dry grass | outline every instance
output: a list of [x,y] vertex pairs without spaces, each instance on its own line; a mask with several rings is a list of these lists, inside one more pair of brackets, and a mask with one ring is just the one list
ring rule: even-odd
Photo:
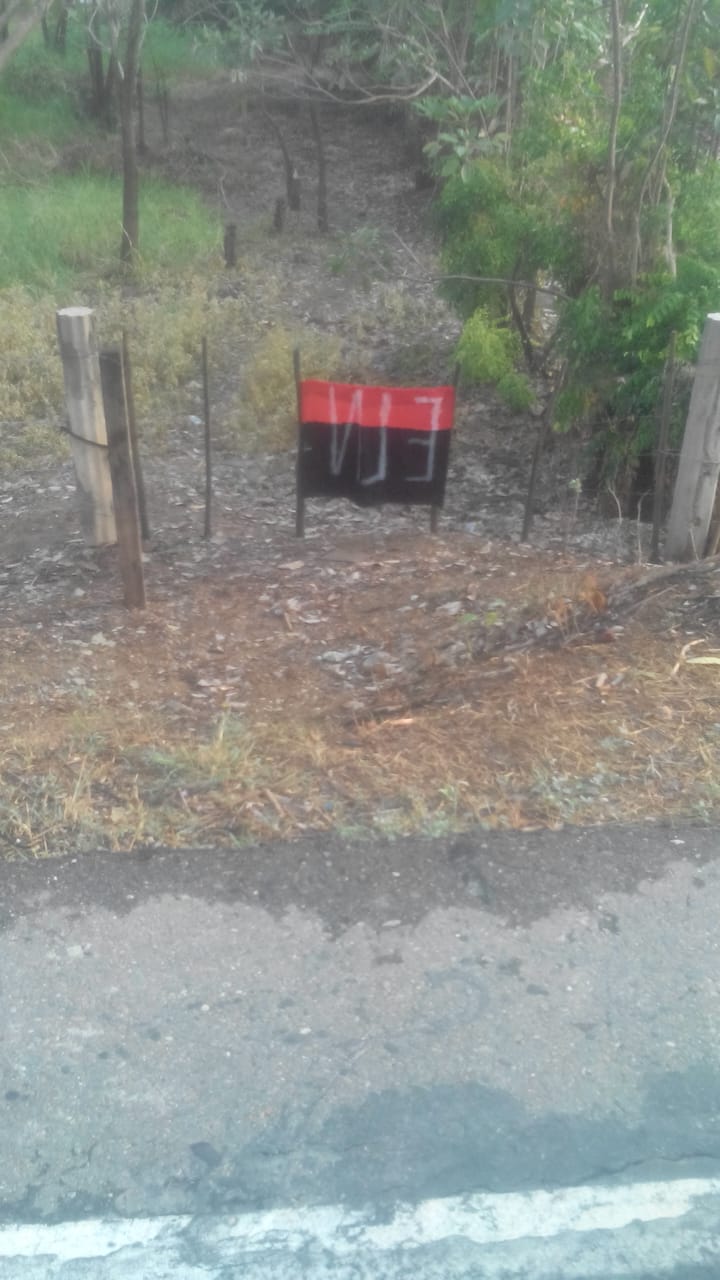
[[[571,636],[555,650],[482,655],[482,646],[498,626],[513,627],[523,615],[554,617],[588,594],[588,572],[571,561],[514,552],[478,556],[477,543],[425,540],[412,555],[388,546],[332,568],[323,549],[305,550],[303,561],[267,573],[200,578],[134,618],[108,604],[102,634],[78,639],[78,621],[11,629],[5,636],[0,667],[3,719],[0,755],[0,836],[6,849],[33,856],[74,848],[238,842],[332,827],[340,831],[441,834],[477,825],[513,828],[683,816],[706,820],[718,814],[719,666],[689,664],[714,641],[683,652],[687,637],[677,623],[682,591],[643,606],[623,631],[605,633],[601,642]],[[159,578],[154,584],[156,599],[170,584]]]

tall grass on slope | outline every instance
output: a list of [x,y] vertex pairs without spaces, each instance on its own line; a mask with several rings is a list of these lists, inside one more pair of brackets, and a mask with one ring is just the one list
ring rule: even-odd
[[[87,29],[82,10],[79,6],[75,11],[70,10],[65,51],[46,47],[40,30],[33,31],[14,54],[0,77],[0,83],[7,91],[39,102],[63,90],[88,88]],[[141,53],[142,67],[149,79],[154,73],[170,80],[182,80],[194,75],[206,75],[216,67],[212,49],[188,30],[160,18],[155,18],[148,25]],[[104,30],[96,28],[102,43]]]
[[28,100],[10,92],[0,83],[0,144],[24,142],[32,138],[39,138],[47,143],[58,145],[71,140],[78,133],[79,121],[71,98],[58,94],[41,102]]
[[[90,91],[86,48],[87,32],[80,7],[76,13],[70,12],[65,52],[46,47],[39,31],[33,32],[13,56],[0,77],[0,144],[34,139],[56,145],[69,141],[74,136],[84,135],[95,127],[86,114]],[[142,66],[150,94],[156,81],[175,83],[194,77],[207,76],[217,70],[211,49],[199,42],[188,32],[162,19],[156,19],[149,24],[142,51]]]
[[214,314],[206,288],[219,238],[216,222],[194,193],[155,181],[144,181],[141,202],[142,255],[133,281],[122,280],[119,271],[121,189],[118,179],[89,174],[76,176],[58,175],[36,182],[0,187],[0,420],[4,429],[0,441],[0,473],[35,457],[54,456],[60,442],[52,425],[62,413],[62,378],[55,331],[55,309],[62,306],[81,304],[97,307],[104,340],[117,341],[122,327],[128,325],[138,350],[137,373],[138,407],[164,427],[172,390],[190,375],[203,332],[209,331]]
[[191,29],[178,26],[159,17],[149,24],[142,51],[142,64],[146,79],[150,84],[155,77],[163,78],[171,82],[186,80],[196,76],[200,78],[219,71],[212,47],[207,42],[197,38]]
[[[70,290],[97,277],[111,277],[117,272],[121,237],[121,181],[111,176],[86,174],[77,176],[57,175],[36,184],[10,185],[0,188],[0,289],[19,284],[35,289]],[[141,249],[138,268],[167,270],[174,276],[186,265],[210,256],[218,245],[218,226],[197,195],[189,190],[168,185],[156,179],[143,180],[140,207]]]
[[40,33],[35,31],[15,53],[0,76],[0,143],[23,142],[33,138],[50,144],[60,144],[93,126],[81,120],[83,76],[83,55],[80,49],[69,49],[66,55],[45,48]]

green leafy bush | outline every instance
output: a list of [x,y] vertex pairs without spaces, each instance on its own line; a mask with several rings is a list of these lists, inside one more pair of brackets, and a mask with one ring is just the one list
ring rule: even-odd
[[[495,372],[503,352],[487,331],[511,322],[521,336],[525,359],[550,371],[563,366],[564,389],[557,403],[557,426],[578,431],[588,446],[595,477],[612,476],[618,491],[627,490],[640,457],[653,449],[666,358],[672,333],[681,367],[694,363],[705,314],[717,310],[720,293],[720,187],[718,102],[719,30],[706,0],[676,8],[661,0],[651,11],[638,9],[634,26],[629,11],[617,42],[607,6],[517,6],[483,9],[488,28],[471,64],[462,66],[465,99],[439,96],[422,109],[439,131],[428,149],[443,182],[436,206],[448,279],[444,290],[467,322],[482,307],[485,317],[469,331],[480,352],[471,358]],[[511,46],[514,94],[508,93],[493,122],[482,122],[483,94],[498,84],[490,47],[501,65]],[[517,283],[551,287],[557,298],[557,328],[532,313],[532,294]],[[683,390],[676,396],[674,431],[681,432],[688,380],[679,379]],[[508,133],[500,157],[487,146],[500,121]]]
[[[466,279],[448,279],[442,290],[466,318],[479,306],[486,306],[493,315],[505,315],[508,309],[507,294],[509,281],[535,282],[540,274],[564,282],[577,274],[580,251],[570,209],[554,207],[548,197],[545,181],[525,169],[520,182],[506,165],[497,160],[485,160],[472,165],[463,176],[452,177],[442,188],[435,215],[443,238],[443,267],[448,276],[459,275]],[[496,278],[499,282],[494,284],[466,277]]]
[[338,340],[309,329],[290,330],[278,325],[253,342],[245,357],[240,390],[224,433],[225,441],[249,449],[282,449],[292,447],[297,427],[296,392],[293,367],[293,352],[296,347],[300,349],[303,377],[330,378],[337,377],[341,366],[341,348]]
[[533,395],[527,377],[517,371],[516,365],[520,357],[520,345],[517,335],[505,325],[491,319],[486,308],[480,307],[465,322],[455,353],[457,362],[464,378],[470,382],[494,384],[503,398],[515,409],[527,408],[533,402]]
[[491,321],[486,308],[478,308],[465,323],[456,351],[456,356],[462,372],[468,379],[477,382],[497,382],[512,371],[519,354],[519,343],[515,334],[509,328],[501,328]]
[[[588,289],[579,299],[566,303],[561,310],[559,342],[568,359],[568,382],[556,405],[556,426],[560,431],[581,428],[588,439],[588,451],[597,480],[610,479],[627,487],[640,457],[654,451],[665,366],[673,333],[679,368],[689,368],[695,360],[705,318],[720,295],[720,269],[686,256],[679,258],[676,277],[660,274],[643,278],[635,289],[617,290],[610,301],[603,301],[598,288]],[[671,443],[680,443],[686,416],[690,385],[686,377],[678,379],[671,426]]]
[[528,409],[533,403],[535,398],[529,382],[526,376],[517,370],[512,370],[501,377],[497,384],[497,390],[503,400],[513,409],[517,411]]

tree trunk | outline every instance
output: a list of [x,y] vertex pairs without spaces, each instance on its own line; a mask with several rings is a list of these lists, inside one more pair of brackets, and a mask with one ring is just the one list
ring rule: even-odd
[[690,33],[696,13],[696,0],[688,0],[686,12],[682,26],[679,30],[679,47],[676,57],[665,105],[663,126],[657,146],[648,164],[640,186],[639,194],[633,217],[633,237],[630,274],[632,287],[636,287],[642,252],[641,221],[645,200],[650,182],[663,155],[676,118],[680,90]]
[[107,71],[104,78],[102,93],[102,118],[108,127],[115,127],[115,106],[116,94],[119,78],[119,68],[116,54],[111,54],[108,61]]
[[138,117],[137,134],[137,144],[138,154],[142,156],[147,154],[147,146],[145,130],[145,115],[144,80],[141,66],[138,71],[137,80],[137,113]]
[[110,54],[106,71],[104,65],[103,50],[101,45],[94,41],[91,36],[87,45],[87,54],[91,91],[90,114],[108,129],[112,128],[115,122],[115,93],[118,77],[118,65],[116,55]]
[[323,233],[328,233],[329,227],[327,196],[327,172],[326,157],[317,109],[314,102],[310,100],[309,109],[311,127],[316,148],[318,169],[317,204],[317,221],[318,229]]
[[293,211],[298,211],[301,207],[300,184],[299,176],[291,157],[282,132],[270,113],[263,109],[262,113],[275,133],[282,153],[285,175],[287,208]]
[[603,293],[606,300],[611,299],[615,288],[616,274],[616,255],[614,205],[617,177],[617,140],[623,88],[621,26],[619,0],[610,0],[613,95],[608,148],[606,206],[605,212],[606,222],[606,250],[603,277]]
[[63,54],[66,52],[67,41],[68,11],[67,4],[63,1],[60,6],[59,12],[57,16],[53,38],[53,44],[56,51]]
[[90,39],[86,49],[90,82],[90,111],[92,116],[99,119],[102,113],[104,97],[104,77],[102,49]]
[[119,87],[120,118],[122,149],[123,191],[122,228],[120,257],[122,262],[130,263],[139,246],[139,174],[133,112],[139,65],[139,56],[144,32],[145,14],[145,0],[132,0],[128,26],[122,78]]
[[123,85],[120,97],[123,187],[122,208],[122,233],[120,257],[123,262],[130,262],[139,245],[139,176],[132,106],[132,101],[128,101]]

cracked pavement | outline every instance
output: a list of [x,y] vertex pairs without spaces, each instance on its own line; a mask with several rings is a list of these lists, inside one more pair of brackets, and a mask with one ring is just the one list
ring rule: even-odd
[[400,1200],[605,1182],[720,1175],[720,844],[717,831],[702,828],[609,827],[362,845],[324,836],[298,844],[232,851],[147,852],[4,864],[0,932],[0,1222],[41,1222],[100,1215],[197,1214],[338,1203],[387,1211]]

